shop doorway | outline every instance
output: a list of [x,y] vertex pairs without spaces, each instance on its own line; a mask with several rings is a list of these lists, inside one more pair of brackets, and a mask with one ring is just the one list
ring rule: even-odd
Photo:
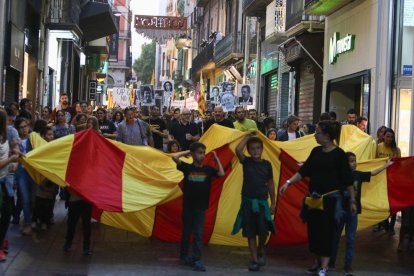
[[355,109],[358,114],[357,115],[368,117],[369,111],[370,78],[370,71],[365,71],[337,79],[328,81],[327,92],[326,111],[334,111],[337,115],[337,119],[340,121],[345,120],[348,109]]

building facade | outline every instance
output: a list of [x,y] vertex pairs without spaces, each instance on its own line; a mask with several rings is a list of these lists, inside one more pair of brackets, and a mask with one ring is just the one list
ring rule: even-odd
[[117,22],[119,31],[111,36],[109,47],[109,64],[106,82],[108,88],[117,87],[124,87],[127,82],[131,80],[132,76],[132,69],[131,71],[132,64],[131,41],[131,31],[132,13],[130,7],[130,0],[116,0],[113,4],[113,10],[116,17],[116,22]]
[[412,74],[413,54],[413,13],[414,1],[406,0],[399,1],[371,0],[359,1],[344,1],[340,3],[333,1],[306,1],[306,10],[311,14],[326,14],[324,46],[324,63],[322,111],[335,111],[338,115],[338,119],[344,119],[347,109],[354,108],[361,115],[369,118],[369,132],[375,136],[377,129],[383,125],[394,128],[398,145],[401,149],[403,156],[412,155],[414,151],[414,130],[411,123],[414,117],[412,92],[413,88]]
[[54,106],[58,103],[60,94],[67,93],[71,102],[82,100],[96,101],[96,97],[88,99],[87,86],[89,80],[96,80],[96,73],[100,73],[104,70],[102,64],[107,59],[108,47],[106,36],[112,34],[117,30],[111,8],[107,0],[75,0],[71,1],[59,0],[48,1],[44,0],[30,0],[16,1],[8,0],[1,3],[4,7],[0,16],[1,23],[0,27],[3,35],[0,59],[3,65],[2,84],[0,88],[2,103],[16,102],[27,97],[33,101],[33,107],[38,109],[42,106]]

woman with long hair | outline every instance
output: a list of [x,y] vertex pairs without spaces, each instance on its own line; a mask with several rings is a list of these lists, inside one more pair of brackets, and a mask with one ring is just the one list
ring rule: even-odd
[[99,128],[99,123],[97,118],[93,116],[91,116],[87,119],[86,124],[86,129],[92,129],[99,133],[101,133],[100,129]]
[[113,113],[112,121],[117,129],[118,129],[119,124],[124,120],[124,116],[122,112],[123,111],[117,110]]
[[302,219],[308,223],[309,250],[315,254],[315,264],[307,271],[310,273],[319,273],[320,276],[326,275],[330,258],[333,253],[333,246],[337,229],[341,220],[342,214],[342,191],[347,189],[350,195],[351,213],[356,214],[356,204],[354,190],[352,180],[352,173],[348,163],[348,159],[344,151],[338,147],[341,127],[340,122],[328,121],[320,121],[316,129],[315,138],[319,146],[314,148],[306,161],[297,173],[292,177],[286,181],[280,189],[280,196],[282,196],[289,187],[305,177],[310,177],[308,195],[304,201],[301,215]]
[[[378,138],[379,141],[381,137],[383,142],[382,142],[377,145],[377,151],[376,158],[392,158],[397,157],[397,158],[401,157],[401,150],[397,146],[395,138],[395,132],[390,128],[386,128],[383,133],[383,136],[381,136],[380,128],[377,133],[379,133]],[[385,231],[387,231],[390,236],[395,235],[395,231],[394,228],[396,220],[396,213],[387,219],[382,222],[374,227],[373,231],[378,233],[383,227]]]
[[[14,221],[19,221],[20,214],[23,209],[24,225],[22,233],[25,235],[32,235],[32,229],[31,224],[32,220],[31,215],[31,209],[32,203],[36,189],[36,185],[31,178],[23,166],[19,164],[16,172],[17,192],[18,190],[17,204],[14,216]],[[23,117],[18,117],[15,122],[15,127],[17,130],[20,138],[19,145],[19,149],[22,154],[27,154],[32,148],[29,138],[29,121]]]
[[180,151],[180,146],[177,140],[172,140],[168,142],[167,147],[167,152],[170,153],[176,153]]
[[379,144],[383,142],[384,140],[384,135],[385,131],[387,128],[386,126],[382,126],[378,128],[377,133],[377,144]]
[[272,128],[268,129],[268,130],[266,134],[267,138],[268,138],[272,141],[276,141],[277,139],[277,132],[275,128]]
[[[91,225],[92,205],[79,196],[75,193],[72,193],[70,189],[65,189],[64,191],[66,203],[68,210],[67,228],[66,233],[65,242],[63,248],[64,252],[70,252],[75,234],[77,224],[80,218],[82,220],[83,242],[83,255],[88,256],[92,254],[92,252],[90,249]],[[92,116],[87,118],[87,114],[81,113],[76,116],[76,119],[79,123],[76,132],[91,128],[99,132],[99,126],[97,118]]]
[[82,130],[86,129],[86,122],[88,117],[87,116],[85,113],[80,113],[76,115],[74,123],[76,131],[77,132],[81,131]]
[[75,131],[75,129],[73,125],[69,125],[66,121],[65,112],[61,110],[60,110],[56,112],[56,123],[54,127],[53,125],[52,131],[53,129],[55,139],[57,139],[74,133]]
[[48,125],[49,126],[53,125],[54,122],[52,116],[53,118],[52,113],[52,109],[50,107],[46,106],[42,109],[42,113],[41,115],[42,119],[46,121]]
[[7,248],[3,247],[12,214],[12,207],[14,198],[14,194],[13,190],[12,183],[8,183],[6,179],[9,172],[9,164],[13,162],[17,162],[19,155],[16,153],[12,153],[9,142],[7,140],[7,115],[4,110],[0,110],[0,183],[2,202],[0,209],[0,245],[2,246],[0,250],[0,262],[6,261],[6,256]]

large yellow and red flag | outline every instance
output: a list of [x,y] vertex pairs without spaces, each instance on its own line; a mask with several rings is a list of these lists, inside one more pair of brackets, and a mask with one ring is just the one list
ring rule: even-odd
[[[177,169],[170,156],[152,148],[143,146],[130,146],[106,139],[90,129],[59,139],[48,144],[33,133],[30,139],[35,149],[28,153],[22,160],[30,174],[39,183],[45,176],[62,187],[67,187],[87,200],[100,210],[98,219],[105,224],[135,232],[146,237],[152,237],[162,240],[176,242],[180,240],[182,228],[181,219],[182,197],[180,185],[183,175]],[[208,243],[228,245],[247,245],[240,233],[234,236],[230,234],[241,202],[242,168],[235,154],[235,148],[245,134],[237,130],[214,125],[200,139],[207,147],[206,164],[214,165],[210,151],[215,150],[218,154],[225,170],[225,176],[213,180],[209,207],[206,213],[206,220],[204,232],[204,241]],[[362,213],[359,220],[359,228],[363,229],[386,218],[392,213],[414,204],[414,186],[412,182],[414,175],[414,156],[396,160],[394,165],[371,179],[371,183],[364,183],[362,187]],[[268,245],[301,243],[307,241],[306,226],[299,218],[299,212],[302,200],[307,190],[308,181],[304,180],[289,189],[283,197],[278,197],[274,222],[277,229],[276,234],[270,237]],[[307,136],[288,142],[272,142],[263,135],[258,133],[264,144],[263,158],[271,162],[274,173],[274,180],[276,188],[298,170],[298,163],[306,160],[312,149],[317,145],[313,136]],[[376,145],[373,139],[353,126],[344,126],[341,136],[341,147],[346,151],[354,151],[359,161],[358,170],[370,171],[383,165],[386,160],[371,160],[375,155]]]

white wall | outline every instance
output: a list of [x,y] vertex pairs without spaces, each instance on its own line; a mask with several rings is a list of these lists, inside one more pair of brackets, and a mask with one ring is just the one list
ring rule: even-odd
[[[345,76],[365,70],[371,70],[370,109],[370,129],[371,133],[376,130],[377,126],[385,124],[388,116],[384,110],[387,110],[388,103],[387,98],[389,91],[389,75],[390,65],[386,55],[390,54],[390,42],[388,38],[389,28],[388,28],[390,1],[386,0],[357,0],[348,5],[331,15],[326,17],[325,26],[324,65],[323,95],[322,98],[322,111],[324,111],[326,106],[326,90],[328,81],[334,79]],[[329,64],[329,41],[334,32],[340,32],[340,39],[347,34],[351,34],[355,35],[355,46],[353,51],[347,52],[339,55],[335,64]]]

